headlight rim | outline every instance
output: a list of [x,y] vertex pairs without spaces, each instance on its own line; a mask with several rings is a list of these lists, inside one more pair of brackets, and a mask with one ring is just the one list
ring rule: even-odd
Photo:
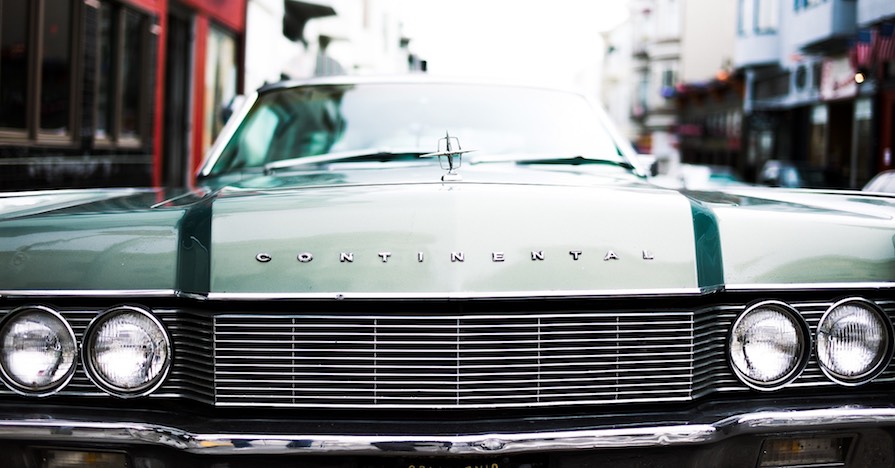
[[[806,369],[814,349],[813,336],[806,320],[797,309],[785,302],[778,300],[763,300],[750,304],[737,316],[728,333],[726,351],[728,363],[733,373],[740,382],[752,389],[765,392],[770,392],[782,389],[797,379]],[[797,331],[801,333],[802,338],[800,343],[799,360],[792,370],[782,377],[770,382],[760,382],[750,377],[743,372],[734,364],[733,355],[733,340],[735,331],[742,321],[746,317],[755,310],[764,307],[774,308],[790,317],[796,325]]]
[[[124,304],[111,307],[102,311],[93,318],[86,328],[81,344],[81,363],[89,380],[101,390],[112,396],[124,399],[144,397],[151,394],[164,384],[173,365],[173,344],[169,333],[162,321],[148,308],[136,305]],[[133,389],[125,389],[108,382],[101,377],[90,357],[89,348],[93,346],[96,329],[105,322],[122,312],[133,312],[145,316],[157,326],[161,332],[164,339],[164,344],[167,354],[166,362],[162,370],[156,377],[145,384]]]
[[[884,372],[892,360],[895,353],[895,328],[890,317],[874,302],[865,298],[856,296],[838,300],[826,310],[817,323],[813,351],[817,357],[818,366],[824,375],[834,383],[846,387],[856,387],[870,382]],[[836,308],[851,302],[857,302],[865,305],[881,319],[886,336],[886,350],[882,353],[882,357],[873,368],[857,377],[848,378],[837,375],[826,367],[820,357],[819,347],[821,325]]]
[[0,378],[9,390],[17,394],[23,396],[40,398],[55,395],[64,389],[73,379],[78,367],[81,349],[77,338],[71,325],[60,312],[49,306],[38,304],[29,304],[14,308],[0,320],[0,338],[2,338],[3,331],[11,320],[17,316],[30,310],[37,310],[49,314],[63,324],[65,332],[72,342],[74,354],[71,367],[63,378],[59,379],[55,384],[43,387],[36,391],[20,384],[12,377],[8,373],[0,360]]

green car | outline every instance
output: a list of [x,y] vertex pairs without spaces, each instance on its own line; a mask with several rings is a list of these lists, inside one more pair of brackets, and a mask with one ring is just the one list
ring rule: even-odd
[[412,76],[388,79],[344,77],[275,84],[262,89],[230,120],[188,192],[153,189],[69,190],[3,194],[0,205],[0,467],[146,467],[531,468],[611,466],[735,467],[892,466],[895,456],[895,368],[892,364],[895,303],[895,197],[879,194],[731,186],[722,191],[663,188],[652,183],[598,105],[574,93],[533,87]]

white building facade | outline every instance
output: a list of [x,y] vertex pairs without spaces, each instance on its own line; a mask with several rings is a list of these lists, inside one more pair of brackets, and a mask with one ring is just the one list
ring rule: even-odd
[[408,40],[403,34],[399,9],[400,3],[387,0],[248,0],[245,52],[245,88],[248,92],[265,84],[287,79],[296,79],[322,75],[372,73],[383,74],[404,72],[421,66],[421,62],[410,54],[407,47]]

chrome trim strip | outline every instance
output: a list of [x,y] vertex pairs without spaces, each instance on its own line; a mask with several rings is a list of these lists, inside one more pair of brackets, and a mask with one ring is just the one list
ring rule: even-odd
[[406,455],[413,453],[428,455],[488,455],[560,450],[578,450],[641,447],[666,447],[718,442],[740,435],[753,433],[835,429],[844,427],[892,425],[895,421],[895,409],[846,406],[813,410],[756,412],[732,416],[709,424],[662,425],[643,427],[545,432],[503,433],[451,436],[412,436],[408,435],[356,436],[300,434],[261,434],[195,433],[176,427],[134,422],[116,422],[112,423],[46,419],[0,419],[0,440],[33,440],[75,443],[147,443],[199,454],[237,455],[282,454],[333,454]]
[[0,298],[93,297],[176,297],[197,300],[229,300],[244,301],[267,300],[318,299],[340,300],[346,299],[490,299],[555,298],[559,297],[580,298],[618,297],[695,296],[725,291],[744,292],[779,291],[783,290],[808,291],[875,289],[895,289],[895,282],[847,282],[843,283],[737,284],[687,288],[595,290],[508,291],[454,292],[334,292],[306,293],[278,292],[267,293],[239,292],[230,293],[224,292],[197,293],[183,292],[175,289],[119,290],[0,290]]
[[5,298],[32,298],[36,297],[40,298],[53,297],[176,297],[189,296],[173,289],[153,289],[141,290],[135,289],[133,290],[0,290],[0,297]]
[[816,291],[839,289],[853,290],[858,289],[890,289],[895,288],[895,282],[884,282],[847,282],[825,283],[780,283],[728,284],[723,287],[724,290],[740,292],[746,292],[770,290],[776,291],[783,290]]
[[670,288],[666,289],[597,290],[528,291],[484,292],[421,292],[417,293],[405,292],[351,292],[291,293],[287,292],[275,293],[222,293],[212,292],[207,295],[208,300],[231,300],[242,301],[284,299],[333,299],[338,300],[353,299],[486,299],[555,298],[559,297],[568,298],[613,297],[621,296],[632,297],[679,296],[694,296],[704,294],[708,290],[697,288]]
[[200,178],[210,175],[212,169],[217,162],[223,150],[229,142],[255,103],[258,98],[258,92],[245,95],[245,99],[233,115],[228,119],[211,148],[207,151],[205,160],[198,171],[196,172],[196,176]]

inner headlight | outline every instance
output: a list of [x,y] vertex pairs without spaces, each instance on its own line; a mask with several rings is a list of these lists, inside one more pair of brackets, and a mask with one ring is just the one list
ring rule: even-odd
[[41,306],[30,306],[15,310],[5,317],[0,328],[0,373],[9,387],[20,393],[39,396],[51,394],[60,389],[71,379],[76,366],[77,347],[74,333],[66,321],[54,310]]
[[92,380],[109,393],[123,397],[141,396],[149,393],[159,386],[169,370],[171,359],[170,341],[167,333],[161,323],[149,312],[140,308],[129,306],[121,306],[106,311],[95,319],[86,330],[82,352],[85,369]]
[[892,326],[887,317],[870,302],[860,299],[849,299],[833,305],[822,318],[818,325],[816,345],[818,360],[824,373],[833,380],[844,385],[856,385],[867,382],[883,371],[892,357],[891,340]]
[[729,340],[729,354],[733,370],[744,383],[754,388],[762,390],[773,390],[779,388],[795,379],[804,368],[807,361],[808,339],[809,334],[807,326],[796,311],[781,302],[769,301],[754,306],[745,311],[737,320],[732,328]]

